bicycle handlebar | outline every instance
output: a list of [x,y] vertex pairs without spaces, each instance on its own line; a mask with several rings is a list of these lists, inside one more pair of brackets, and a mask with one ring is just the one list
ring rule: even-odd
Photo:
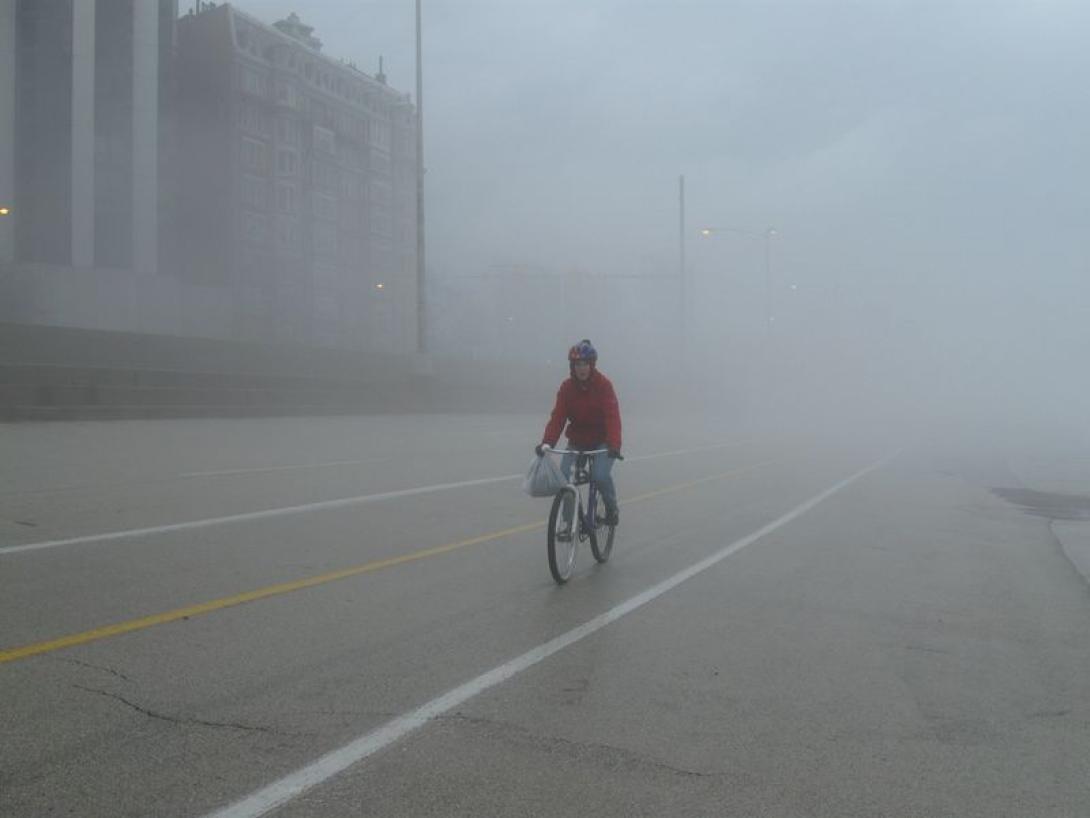
[[609,450],[605,448],[593,450],[574,450],[556,449],[543,444],[543,450],[559,454],[571,454],[580,455],[601,454],[608,453]]

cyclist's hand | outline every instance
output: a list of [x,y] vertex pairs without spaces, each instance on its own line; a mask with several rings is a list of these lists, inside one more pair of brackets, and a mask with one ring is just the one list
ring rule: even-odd
[[619,449],[614,449],[610,448],[607,454],[610,459],[621,460],[625,460],[621,453]]
[[543,443],[536,445],[534,450],[536,455],[539,457],[542,457],[547,449],[547,445]]

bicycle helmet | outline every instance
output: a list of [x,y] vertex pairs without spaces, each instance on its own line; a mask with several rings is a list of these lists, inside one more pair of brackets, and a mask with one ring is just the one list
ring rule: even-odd
[[569,363],[573,364],[577,361],[587,361],[593,365],[597,359],[597,351],[593,346],[589,339],[583,339],[577,344],[571,347],[568,354]]

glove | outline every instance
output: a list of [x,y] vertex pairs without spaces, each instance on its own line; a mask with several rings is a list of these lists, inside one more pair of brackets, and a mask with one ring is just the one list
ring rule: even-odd
[[609,448],[607,455],[609,459],[618,460],[625,460],[621,453],[619,449]]
[[536,455],[539,457],[543,456],[547,447],[545,443],[541,443],[536,446],[534,450]]

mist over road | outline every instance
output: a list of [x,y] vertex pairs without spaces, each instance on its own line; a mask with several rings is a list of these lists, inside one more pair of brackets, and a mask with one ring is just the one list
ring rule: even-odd
[[[524,497],[518,489],[543,417],[462,415],[21,425],[4,429],[4,474],[0,489],[0,673],[4,688],[0,813],[181,816],[262,814],[272,804],[284,816],[411,815],[1075,815],[1090,801],[1083,761],[1090,753],[1086,585],[1052,537],[1048,521],[1000,498],[991,489],[1022,485],[1012,468],[1044,480],[1048,460],[875,434],[872,429],[825,437],[693,417],[667,420],[633,415],[626,426],[626,461],[616,469],[622,520],[613,559],[600,567],[583,550],[575,579],[560,589],[549,578],[544,543],[545,502]],[[667,581],[726,549],[726,555],[671,587]],[[430,706],[415,724],[396,720]],[[305,788],[290,776],[308,769]]]

